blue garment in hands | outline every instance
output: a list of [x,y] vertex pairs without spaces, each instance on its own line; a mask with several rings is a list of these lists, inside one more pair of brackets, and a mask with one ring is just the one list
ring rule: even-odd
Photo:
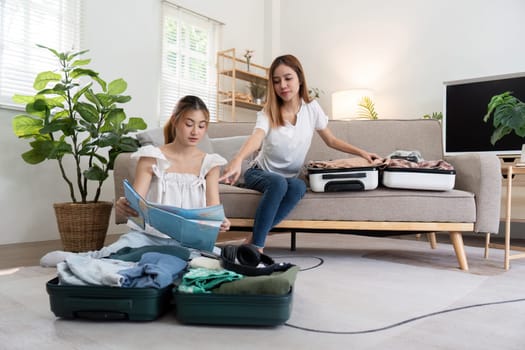
[[119,272],[124,278],[122,285],[122,287],[129,288],[163,288],[169,285],[180,276],[187,266],[187,262],[175,256],[153,252],[149,252],[142,255],[142,257],[136,267],[119,271]]

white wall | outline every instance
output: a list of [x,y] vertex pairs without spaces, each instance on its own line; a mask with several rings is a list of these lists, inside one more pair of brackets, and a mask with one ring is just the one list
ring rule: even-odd
[[[300,59],[306,72],[309,86],[319,88],[325,92],[321,97],[320,102],[326,113],[331,116],[331,95],[334,91],[362,87],[373,89],[375,105],[380,118],[418,118],[426,114],[443,110],[443,82],[462,79],[519,72],[525,72],[525,27],[522,22],[525,11],[525,0],[501,0],[496,3],[490,0],[433,0],[429,1],[407,0],[390,1],[382,0],[358,1],[326,0],[322,2],[311,0],[287,0],[280,2],[280,54],[292,53]],[[525,177],[519,177],[515,182],[518,186],[514,188],[512,214],[513,219],[525,222]]]
[[[331,115],[330,96],[333,91],[355,87],[368,87],[375,90],[377,112],[384,118],[396,117],[417,118],[424,114],[442,110],[442,81],[521,71],[525,71],[525,29],[520,18],[525,11],[525,2],[518,0],[469,0],[457,1],[449,0],[349,1],[330,0],[320,1],[306,0],[175,0],[178,4],[225,23],[223,31],[223,49],[234,47],[240,52],[249,49],[255,50],[254,62],[269,66],[272,58],[281,53],[293,53],[300,58],[307,73],[308,83],[325,91],[320,101],[327,114]],[[108,80],[122,77],[129,83],[128,92],[133,98],[127,109],[129,116],[143,116],[151,127],[157,126],[160,55],[160,0],[86,0],[85,11],[84,48],[89,48],[93,66]],[[0,218],[3,224],[0,244],[58,239],[52,203],[68,200],[68,195],[54,162],[31,167],[21,160],[20,154],[27,149],[26,142],[16,139],[11,130],[11,118],[18,112],[0,108],[0,194]],[[112,180],[108,180],[104,189],[104,199],[113,200]],[[125,227],[112,225],[110,233],[123,232]]]
[[327,114],[331,113],[331,93],[342,89],[366,87],[374,90],[376,108],[381,118],[401,117],[415,118],[431,112],[442,111],[442,85],[444,81],[490,75],[525,71],[525,28],[523,21],[525,2],[521,0],[501,0],[496,3],[490,0],[435,0],[429,1],[407,0],[390,1],[380,0],[358,1],[325,0],[321,3],[314,0],[287,0],[281,2],[281,51],[296,54],[302,62],[307,73],[308,84],[326,91],[320,101]]
[[[161,26],[161,0],[85,0],[83,47],[90,50],[88,55],[92,60],[92,68],[100,72],[102,77],[109,81],[121,77],[128,82],[128,92],[133,100],[127,104],[127,115],[144,117],[150,127],[158,127],[158,91],[160,70]],[[11,130],[11,118],[21,111],[0,108],[0,165],[0,218],[3,224],[0,244],[50,240],[59,238],[52,203],[70,200],[64,183],[60,176],[56,163],[49,162],[34,166],[28,165],[19,156],[28,149],[27,142],[16,138]],[[223,28],[223,49],[234,47],[242,53],[246,48],[255,50],[254,62],[262,62],[264,47],[264,0],[249,1],[237,0],[201,0],[197,1],[177,0],[178,4],[227,24]],[[102,199],[113,200],[113,180],[109,179],[104,186]],[[125,225],[112,225],[108,233],[119,233],[126,230]]]

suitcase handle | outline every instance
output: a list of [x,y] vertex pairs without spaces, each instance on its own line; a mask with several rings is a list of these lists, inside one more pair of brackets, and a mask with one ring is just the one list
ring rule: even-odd
[[74,311],[74,317],[77,318],[92,320],[128,320],[129,318],[127,313],[114,312],[104,311]]
[[67,302],[71,310],[76,310],[74,313],[76,317],[88,319],[94,319],[121,320],[129,318],[129,313],[132,308],[134,302],[130,299],[117,299],[91,298],[93,299],[85,298],[73,298],[67,298]]
[[362,173],[351,173],[331,174],[326,174],[322,175],[322,179],[337,179],[344,178],[342,179],[353,178],[366,178],[366,173],[360,172]]
[[350,191],[360,191],[365,189],[365,188],[364,184],[360,181],[355,181],[349,180],[351,181],[336,181],[328,182],[325,186],[325,192],[329,192]]

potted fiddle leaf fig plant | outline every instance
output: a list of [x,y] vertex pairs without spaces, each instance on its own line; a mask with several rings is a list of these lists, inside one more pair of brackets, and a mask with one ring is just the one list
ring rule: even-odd
[[495,129],[492,134],[490,142],[494,145],[499,140],[513,131],[519,137],[525,138],[525,103],[514,96],[512,96],[512,92],[507,91],[503,93],[493,96],[489,102],[487,112],[483,120],[487,123],[492,115],[493,117],[493,125]]
[[[35,94],[30,96],[17,94],[12,98],[15,102],[25,105],[25,112],[14,117],[12,121],[12,127],[15,135],[29,142],[30,149],[22,154],[23,160],[30,164],[37,164],[49,160],[57,163],[62,178],[66,185],[71,201],[66,203],[54,203],[57,222],[64,250],[81,251],[100,249],[103,245],[109,223],[113,203],[100,200],[102,186],[113,167],[117,155],[123,152],[132,152],[138,150],[139,142],[129,134],[148,127],[143,119],[138,117],[128,118],[124,110],[120,105],[131,100],[130,96],[122,94],[127,90],[127,83],[122,79],[117,79],[108,83],[96,72],[88,67],[91,60],[81,58],[88,50],[69,52],[60,52],[54,49],[39,45],[55,56],[58,64],[55,69],[38,73],[34,82]],[[88,195],[94,189],[94,195]]]

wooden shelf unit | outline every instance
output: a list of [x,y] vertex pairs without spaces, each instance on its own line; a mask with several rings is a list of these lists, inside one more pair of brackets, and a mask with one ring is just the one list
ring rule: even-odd
[[[218,121],[225,120],[225,106],[231,111],[231,117],[227,121],[236,121],[236,109],[240,108],[257,111],[262,109],[263,105],[252,102],[247,83],[257,83],[266,85],[268,81],[267,77],[269,69],[268,68],[250,61],[249,70],[246,59],[236,57],[236,52],[234,48],[217,52],[217,117]],[[244,89],[248,92],[242,92],[244,84]]]

